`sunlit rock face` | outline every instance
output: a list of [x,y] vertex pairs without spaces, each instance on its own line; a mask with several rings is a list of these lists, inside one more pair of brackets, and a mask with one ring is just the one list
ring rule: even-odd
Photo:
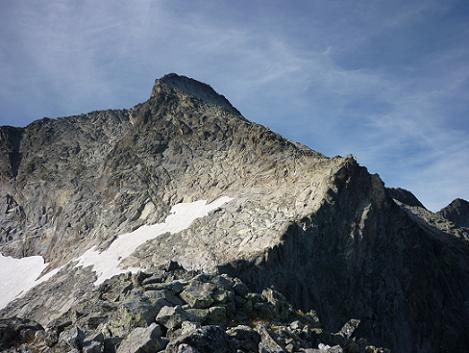
[[274,286],[296,309],[315,309],[327,329],[337,332],[350,318],[361,320],[356,334],[374,344],[391,348],[398,352],[465,352],[469,346],[469,253],[466,231],[424,208],[418,200],[405,190],[386,189],[378,176],[370,174],[351,157],[326,157],[302,145],[288,141],[264,127],[251,122],[209,86],[186,77],[170,74],[156,81],[149,100],[130,109],[104,111],[58,119],[42,119],[24,128],[0,127],[0,247],[4,257],[17,264],[39,259],[40,263],[26,285],[4,303],[2,317],[16,316],[37,321],[45,326],[63,316],[83,298],[105,287],[106,281],[123,272],[151,271],[174,260],[187,270],[214,273],[224,272],[241,279],[253,292]]

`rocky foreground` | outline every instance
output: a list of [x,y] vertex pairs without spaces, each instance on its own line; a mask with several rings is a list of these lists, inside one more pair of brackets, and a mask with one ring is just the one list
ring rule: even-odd
[[304,312],[293,308],[282,294],[270,287],[259,293],[251,292],[242,281],[234,277],[186,271],[175,263],[170,263],[167,267],[149,272],[116,276],[102,284],[95,292],[91,292],[65,314],[45,328],[31,320],[13,318],[0,320],[0,350],[8,352],[18,352],[149,353],[153,352],[180,353],[220,353],[241,352],[277,353],[284,352],[327,353],[353,352],[376,353],[390,351],[369,345],[366,339],[354,336],[360,320],[350,319],[339,332],[333,333],[324,330],[315,311]]

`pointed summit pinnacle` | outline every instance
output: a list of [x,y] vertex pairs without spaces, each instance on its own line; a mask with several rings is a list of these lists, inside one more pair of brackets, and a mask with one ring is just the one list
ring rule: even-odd
[[151,97],[155,97],[167,88],[172,89],[182,94],[196,98],[209,103],[221,106],[234,112],[240,115],[239,111],[231,105],[231,104],[224,96],[219,94],[210,86],[206,84],[185,76],[179,75],[175,73],[170,73],[156,80],[152,90]]

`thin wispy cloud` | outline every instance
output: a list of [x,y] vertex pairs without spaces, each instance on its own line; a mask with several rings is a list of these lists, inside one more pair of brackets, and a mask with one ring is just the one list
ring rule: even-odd
[[469,36],[469,6],[463,1],[314,1],[287,3],[280,1],[151,1],[90,1],[72,2],[60,0],[37,2],[19,0],[0,4],[0,15],[0,124],[22,125],[42,116],[61,116],[99,109],[128,107],[147,98],[154,79],[168,72],[178,72],[209,83],[231,100],[247,117],[326,154],[353,154],[373,172],[378,172],[387,184],[409,188],[431,209],[438,209],[457,197],[469,198],[469,120],[469,51],[464,43]]

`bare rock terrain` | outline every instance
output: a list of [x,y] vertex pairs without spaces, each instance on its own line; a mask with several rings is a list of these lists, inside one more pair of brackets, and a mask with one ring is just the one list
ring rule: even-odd
[[469,202],[465,200],[458,198],[453,201],[447,206],[438,212],[442,216],[447,219],[451,221],[455,224],[460,227],[469,228]]
[[[24,128],[0,127],[0,249],[3,255],[18,258],[41,255],[49,265],[45,272],[56,270],[56,274],[8,304],[0,313],[3,319],[19,318],[40,323],[37,340],[16,342],[16,347],[43,347],[43,351],[68,351],[72,348],[82,352],[123,351],[126,346],[141,347],[136,351],[197,352],[320,352],[379,352],[378,346],[397,352],[467,352],[469,343],[469,251],[467,225],[442,210],[438,215],[427,210],[411,193],[401,189],[387,189],[379,177],[358,164],[352,156],[330,158],[297,143],[290,142],[266,128],[247,120],[230,102],[207,85],[173,73],[156,80],[150,99],[130,109],[104,111],[57,119],[41,119]],[[169,232],[148,240],[120,263],[125,270],[142,269],[141,275],[121,275],[107,281],[112,298],[105,287],[93,285],[98,275],[90,268],[76,267],[76,259],[93,246],[105,252],[119,235],[164,222],[174,205],[201,200],[212,201],[224,195],[232,200],[176,234]],[[243,282],[244,301],[249,292],[256,317],[231,318],[231,304],[217,306],[217,298],[208,299],[221,284],[183,278],[184,288],[175,283],[163,298],[152,292],[163,290],[160,280],[148,280],[164,265],[176,260],[188,273]],[[337,341],[325,338],[297,317],[314,309],[324,331],[347,338]],[[57,327],[55,344],[48,344],[50,327]],[[280,296],[285,313],[270,302]],[[352,319],[360,321],[356,328],[343,327]],[[90,332],[82,330],[89,326],[88,319],[96,323]],[[198,293],[213,293],[198,299]],[[246,335],[248,342],[237,342]]]

